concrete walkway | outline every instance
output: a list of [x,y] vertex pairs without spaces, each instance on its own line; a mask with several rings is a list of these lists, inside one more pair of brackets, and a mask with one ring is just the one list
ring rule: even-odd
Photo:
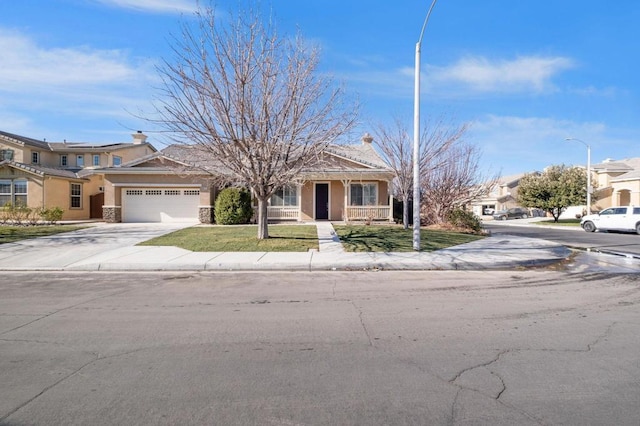
[[419,252],[386,253],[380,252],[346,253],[341,245],[330,222],[318,222],[319,251],[298,252],[193,252],[176,247],[136,246],[141,242],[194,224],[99,224],[82,230],[8,244],[0,244],[0,270],[10,271],[38,270],[93,271],[171,271],[186,270],[209,271],[248,271],[252,270],[279,271],[376,270],[465,270],[504,269],[553,263],[568,257],[571,251],[565,247],[549,241],[504,235],[493,236],[469,243],[433,252]]

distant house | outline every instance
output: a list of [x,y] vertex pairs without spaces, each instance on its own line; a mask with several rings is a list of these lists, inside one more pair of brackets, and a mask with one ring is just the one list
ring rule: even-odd
[[103,176],[93,172],[98,168],[118,165],[155,152],[155,148],[146,142],[146,136],[140,133],[136,133],[132,142],[128,143],[93,144],[60,142],[47,142],[0,131],[0,207],[8,203],[35,208],[40,207],[50,208],[59,207],[64,210],[63,220],[102,218],[103,194],[104,185]]
[[[510,208],[519,206],[517,198],[519,182],[526,174],[523,173],[504,177],[501,177],[493,187],[487,196],[472,203],[472,210],[476,215],[480,216],[494,211],[505,210]],[[536,174],[539,172],[531,172]]]
[[640,206],[640,158],[636,157],[622,160],[614,160],[608,159],[600,163],[591,166],[597,185],[595,189],[595,196],[596,200],[593,209],[600,210],[613,206],[630,206],[628,205]]

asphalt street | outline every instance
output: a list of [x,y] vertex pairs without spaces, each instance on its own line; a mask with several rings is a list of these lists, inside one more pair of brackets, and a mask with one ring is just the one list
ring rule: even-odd
[[612,232],[601,232],[589,233],[577,227],[548,226],[530,223],[525,220],[511,220],[507,221],[486,221],[483,226],[493,233],[501,233],[530,238],[537,238],[558,243],[570,247],[605,253],[616,253],[634,256],[640,258],[640,236],[634,233]]
[[387,425],[418,424],[441,425],[640,425],[640,339],[636,338],[640,323],[640,278],[639,274],[573,273],[544,270],[487,271],[258,273],[186,272],[179,273],[3,272],[0,300],[0,425],[173,425],[178,424],[271,425]]

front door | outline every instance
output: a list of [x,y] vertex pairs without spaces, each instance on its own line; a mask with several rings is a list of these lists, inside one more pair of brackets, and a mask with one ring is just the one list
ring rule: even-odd
[[329,220],[329,183],[315,183],[315,220]]

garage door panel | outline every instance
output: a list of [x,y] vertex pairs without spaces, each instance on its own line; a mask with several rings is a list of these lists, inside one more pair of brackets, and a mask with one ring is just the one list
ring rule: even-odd
[[198,220],[199,190],[189,189],[163,188],[144,189],[140,188],[123,189],[122,200],[123,209],[122,216],[124,222],[194,222]]

